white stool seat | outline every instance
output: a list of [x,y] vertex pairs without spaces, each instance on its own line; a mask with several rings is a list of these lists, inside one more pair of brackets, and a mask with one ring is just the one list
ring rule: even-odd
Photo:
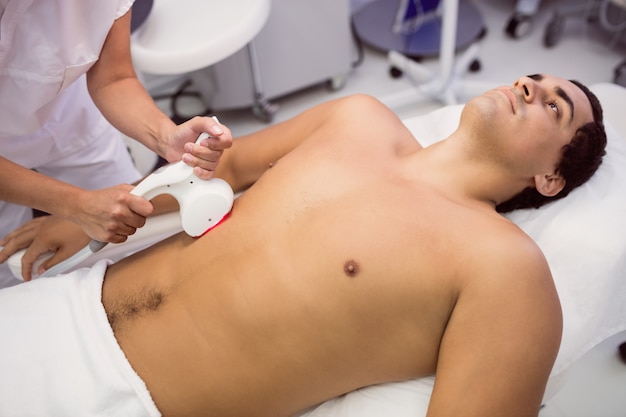
[[158,75],[179,74],[194,71],[214,64],[233,54],[250,42],[258,33],[268,19],[271,4],[270,0],[156,0],[146,22],[132,35],[131,51],[135,68],[139,71]]

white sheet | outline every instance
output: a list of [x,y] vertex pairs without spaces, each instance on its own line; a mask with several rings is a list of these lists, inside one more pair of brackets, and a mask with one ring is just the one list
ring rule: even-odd
[[[560,350],[547,387],[545,400],[551,398],[561,388],[569,367],[585,353],[605,339],[626,329],[626,183],[626,121],[621,119],[626,103],[626,89],[613,85],[600,84],[592,88],[604,106],[608,137],[607,154],[601,167],[591,180],[571,193],[567,198],[535,210],[520,210],[507,216],[538,242],[549,262],[562,305],[564,320],[563,337]],[[367,387],[328,401],[304,413],[299,417],[416,417],[425,416],[434,380],[430,377],[403,382]],[[457,127],[462,105],[446,107],[426,115],[410,119],[404,122],[424,146],[448,136]],[[620,127],[620,134],[613,128],[613,124]]]

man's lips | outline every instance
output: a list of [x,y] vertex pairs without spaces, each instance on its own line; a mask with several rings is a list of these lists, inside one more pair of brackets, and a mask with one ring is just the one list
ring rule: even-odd
[[513,113],[517,112],[516,111],[517,103],[517,98],[513,92],[510,89],[506,88],[498,88],[497,90],[501,92],[506,96],[509,101],[510,102]]

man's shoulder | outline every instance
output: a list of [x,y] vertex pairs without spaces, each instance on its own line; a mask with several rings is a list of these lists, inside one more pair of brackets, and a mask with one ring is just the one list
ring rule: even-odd
[[505,285],[510,284],[511,280],[520,280],[523,285],[543,285],[547,279],[551,284],[552,280],[549,266],[543,253],[535,241],[517,226],[507,220],[503,220],[477,238],[476,245],[473,249],[476,253],[474,267],[477,277],[473,279],[477,284],[488,285]]
[[[512,227],[495,227],[476,237],[476,246],[467,250],[477,259],[468,259],[464,279],[442,341],[437,368],[437,389],[430,402],[434,413],[458,414],[458,410],[445,399],[453,397],[463,402],[471,415],[493,414],[495,409],[520,411],[515,415],[535,415],[559,346],[562,324],[560,305],[547,263],[538,246],[523,232]],[[479,391],[467,387],[482,387]]]
[[557,329],[560,324],[560,305],[556,289],[547,260],[536,242],[512,223],[511,227],[496,228],[492,233],[486,233],[473,250],[474,258],[470,261],[458,299],[457,305],[472,311],[479,310],[499,317],[503,320],[516,321],[520,327],[523,323],[530,324],[537,320],[549,322]]

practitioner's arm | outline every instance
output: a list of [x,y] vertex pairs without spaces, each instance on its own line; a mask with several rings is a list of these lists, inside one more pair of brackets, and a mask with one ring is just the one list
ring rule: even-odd
[[[34,263],[44,254],[52,252],[52,256],[42,262],[37,272],[40,276],[47,269],[70,257],[88,244],[91,239],[76,223],[55,215],[36,218],[24,224],[0,240],[0,264],[6,262],[8,258],[18,251],[27,248],[21,259],[22,266],[21,268],[23,279],[28,282],[32,277],[31,271]],[[151,200],[154,205],[153,215],[157,215],[178,210],[178,203],[174,198],[168,195],[160,195]]]
[[[137,78],[131,59],[130,48],[130,11],[115,21],[109,32],[98,60],[87,73],[87,83],[90,94],[97,106],[106,118],[119,130],[128,136],[140,142],[170,162],[175,162],[182,159],[189,165],[194,166],[194,172],[199,178],[207,179],[213,176],[215,168],[224,149],[230,147],[232,140],[230,131],[210,117],[195,117],[177,126],[172,120],[157,107],[152,98]],[[199,144],[194,143],[203,131],[213,136]]]
[[440,349],[434,388],[427,417],[482,417],[486,416],[537,417],[547,381],[559,348],[562,326],[560,304],[546,263],[541,252],[530,245],[509,253],[510,245],[503,245],[509,247],[502,250],[493,246],[491,254],[479,261],[488,268],[468,264],[466,273],[478,272],[481,276],[470,276],[459,296],[446,329]]
[[100,190],[85,190],[43,175],[14,163],[0,156],[0,181],[3,185],[0,189],[0,199],[8,202],[33,208],[71,220],[80,225],[92,238],[102,241],[117,243],[122,242],[139,227],[143,226],[146,216],[150,215],[153,209],[152,205],[143,198],[129,194],[132,186],[125,184]]

